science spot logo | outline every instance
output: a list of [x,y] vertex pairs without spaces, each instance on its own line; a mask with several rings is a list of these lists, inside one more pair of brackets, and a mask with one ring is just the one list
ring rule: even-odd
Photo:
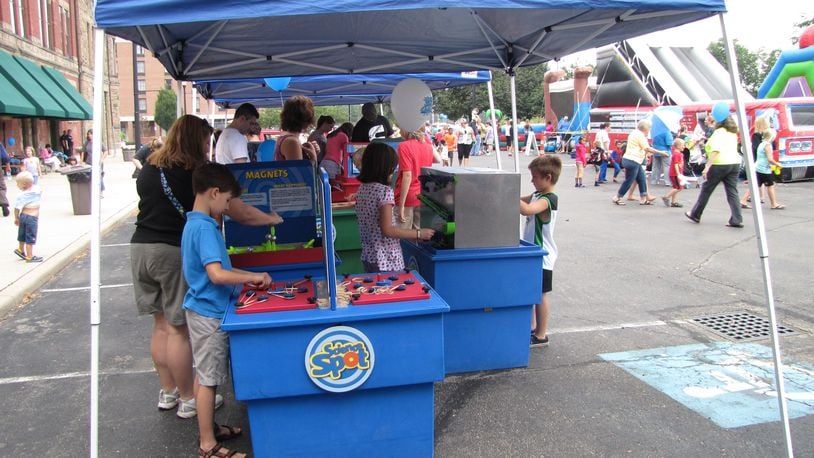
[[373,370],[375,358],[373,347],[365,334],[355,328],[344,326],[335,326],[319,332],[310,342],[305,353],[305,367],[309,377],[318,387],[330,392],[345,392],[353,390],[362,385],[370,376]]

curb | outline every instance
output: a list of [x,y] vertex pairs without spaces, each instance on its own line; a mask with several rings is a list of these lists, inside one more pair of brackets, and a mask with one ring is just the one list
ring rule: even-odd
[[[89,249],[90,239],[89,231],[47,259],[36,269],[11,284],[0,293],[0,320],[5,319],[9,313],[25,304],[27,298],[55,275],[61,271],[81,253]],[[138,200],[127,205],[101,223],[100,231],[103,236],[118,225],[137,210]]]

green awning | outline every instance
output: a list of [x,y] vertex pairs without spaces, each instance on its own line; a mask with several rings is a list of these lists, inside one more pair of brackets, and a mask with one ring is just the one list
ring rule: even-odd
[[4,73],[0,71],[0,114],[19,116],[36,116],[36,109],[5,75]]
[[[16,93],[20,94],[32,109],[3,112],[9,114],[49,118],[72,119],[92,119],[92,110],[89,104],[82,97],[58,71],[44,66],[40,66],[30,60],[0,51],[0,75]],[[6,102],[6,93],[4,89],[0,99]],[[0,90],[4,86],[0,80]]]
[[90,120],[93,116],[93,110],[91,105],[65,77],[58,71],[52,68],[43,65],[42,68],[47,75],[62,89],[66,96],[71,98],[84,114],[84,116],[76,119],[81,119]]
[[65,114],[64,118],[75,119],[82,118],[86,115],[75,103],[71,98],[64,95],[64,91],[43,71],[43,68],[32,61],[15,55],[14,58],[25,70],[31,79],[40,85],[50,97]]

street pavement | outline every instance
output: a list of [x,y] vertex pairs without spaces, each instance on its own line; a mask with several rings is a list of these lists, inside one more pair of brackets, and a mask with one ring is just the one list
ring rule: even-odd
[[[745,229],[725,228],[728,212],[722,189],[716,190],[700,225],[691,223],[682,216],[699,192],[692,188],[679,194],[685,209],[638,205],[614,206],[609,202],[618,185],[592,186],[593,170],[586,171],[586,188],[573,188],[573,162],[563,155],[565,165],[558,189],[560,208],[555,237],[560,249],[551,296],[550,347],[532,348],[528,368],[450,376],[436,385],[435,454],[442,457],[701,456],[784,457],[783,432],[767,383],[773,383],[770,369],[754,376],[754,368],[765,364],[766,337],[747,344],[732,342],[692,323],[696,317],[741,312],[767,317],[763,285],[751,211],[745,210]],[[10,286],[27,280],[32,285],[27,304],[6,309],[6,319],[0,323],[0,395],[6,400],[0,439],[3,456],[85,456],[89,450],[89,344],[88,305],[89,260],[82,244],[90,220],[66,215],[54,231],[72,236],[49,249],[41,226],[41,254],[52,260],[62,253],[70,258],[63,270],[58,263],[28,266],[14,259],[11,233],[4,277],[17,272]],[[128,167],[121,167],[119,178],[110,181],[102,204],[110,229],[103,238],[100,345],[100,456],[192,456],[196,450],[196,423],[156,409],[157,382],[148,352],[151,319],[136,317],[130,274],[127,244],[132,233],[134,193]],[[810,267],[813,254],[812,182],[782,184],[777,191],[787,209],[780,211],[764,208],[778,322],[796,331],[781,340],[784,360],[793,379],[787,385],[795,397],[791,432],[796,456],[814,456],[813,380],[814,370],[811,333],[814,328]],[[234,400],[229,385],[222,390],[227,402],[215,417],[220,422],[249,428],[245,406]],[[696,370],[686,382],[659,364],[678,351],[678,369]],[[672,382],[701,401],[694,404],[669,396]],[[249,432],[228,445],[235,450],[251,451]],[[532,191],[524,155],[521,167],[524,194]],[[476,157],[472,165],[494,166],[494,157]],[[719,361],[711,350],[723,345],[726,357]],[[653,381],[653,373],[668,374],[667,384]],[[48,176],[48,186],[66,181],[63,176]],[[112,179],[115,159],[106,166]],[[504,152],[504,169],[513,168]],[[44,202],[42,224],[48,219]],[[114,198],[119,191],[131,197]]]

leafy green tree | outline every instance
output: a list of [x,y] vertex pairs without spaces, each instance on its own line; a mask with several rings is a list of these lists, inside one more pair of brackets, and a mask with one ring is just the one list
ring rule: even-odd
[[[348,106],[319,106],[315,107],[315,122],[321,116],[325,115],[333,117],[337,125],[346,122],[355,123],[361,116],[361,105],[352,105]],[[262,128],[280,128],[280,118],[281,108],[263,108],[259,110],[260,114],[259,122]],[[385,115],[388,115],[389,105],[386,105]],[[392,119],[392,112],[389,117]]]
[[[482,113],[489,108],[488,90],[485,83],[436,91],[434,93],[434,107],[436,114],[442,113],[447,115],[450,119],[455,119],[465,116],[469,118],[472,108],[478,107]],[[518,119],[542,117],[544,112],[543,95],[543,83],[544,75],[548,68],[545,63],[537,66],[524,67],[517,70],[515,81],[516,87]],[[510,77],[504,73],[492,73],[492,82],[496,108],[502,111],[505,116],[510,116],[511,110]]]
[[[743,46],[735,39],[734,44],[736,57],[739,70],[741,83],[744,88],[755,97],[760,86],[776,61],[780,51],[776,50],[767,51],[761,48],[755,52]],[[717,60],[726,68],[728,68],[725,46],[722,38],[717,41],[710,43],[707,49],[713,56]]]
[[280,118],[281,108],[261,108],[259,110],[260,116],[258,120],[262,128],[266,129],[269,128],[279,128],[280,124]]
[[168,131],[176,119],[176,93],[167,88],[162,88],[157,95],[155,106],[154,120],[164,131]]

